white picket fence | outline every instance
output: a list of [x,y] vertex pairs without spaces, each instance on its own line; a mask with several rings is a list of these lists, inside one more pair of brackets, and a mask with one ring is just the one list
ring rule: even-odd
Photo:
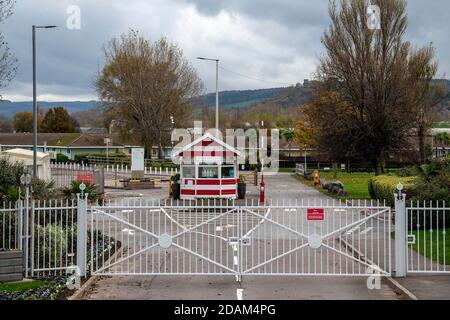
[[[88,165],[76,163],[51,163],[51,169],[56,169],[79,170],[93,170],[102,167],[101,165]],[[144,167],[144,174],[148,175],[171,176],[180,172],[178,168],[148,167]],[[131,174],[131,169],[128,165],[120,164],[114,165],[107,165],[103,166],[105,170],[105,174],[106,173]]]

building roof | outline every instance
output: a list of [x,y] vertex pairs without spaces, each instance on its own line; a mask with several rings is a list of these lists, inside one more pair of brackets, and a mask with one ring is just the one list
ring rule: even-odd
[[[49,147],[106,147],[104,139],[110,137],[106,134],[71,133],[39,133],[37,145],[41,146],[45,144]],[[27,133],[0,133],[0,145],[9,146],[29,146],[33,145],[33,134]],[[116,147],[126,146],[120,140],[119,138],[114,136],[112,139],[112,144],[109,146]]]
[[[33,151],[24,149],[16,148],[17,149],[12,149],[1,152],[0,155],[4,156],[5,155],[13,156],[17,157],[28,158],[33,158]],[[41,152],[37,152],[37,160],[41,160],[51,156],[50,154]]]
[[225,150],[232,153],[237,156],[241,155],[240,151],[229,145],[224,142],[218,138],[207,132],[206,134],[198,138],[192,142],[182,147],[179,150],[175,151],[173,157],[181,157],[184,153],[189,152],[193,153],[194,151],[201,150],[200,152],[205,153],[211,153],[212,156],[214,153],[223,151]]

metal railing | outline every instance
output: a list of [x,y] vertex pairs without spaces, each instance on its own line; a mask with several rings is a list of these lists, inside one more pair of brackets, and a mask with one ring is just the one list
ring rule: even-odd
[[403,276],[407,273],[419,273],[436,274],[449,272],[448,234],[450,209],[444,202],[410,203],[406,206],[404,195],[396,200],[395,235],[391,226],[391,208],[377,201],[311,201],[294,199],[283,201],[268,200],[264,205],[254,198],[246,201],[216,200],[149,201],[125,199],[88,205],[86,200],[19,201],[15,203],[3,203],[0,209],[0,250],[23,250],[25,259],[25,275],[52,276],[62,274],[69,267],[80,264],[95,274],[111,275],[122,274],[162,274],[270,275],[323,275],[366,276],[375,272],[387,276],[392,274],[391,246],[395,242],[396,276]]
[[430,202],[411,202],[406,209],[407,227],[407,271],[411,273],[450,273],[450,252],[446,252],[450,242],[450,207],[446,206],[446,202]]
[[50,168],[51,168],[51,177],[54,182],[57,188],[66,188],[70,187],[72,182],[80,180],[84,181],[88,181],[98,186],[102,191],[104,185],[103,168],[101,167],[80,165],[81,164],[52,164]]
[[[115,238],[124,250],[122,254],[109,261],[91,265],[93,275],[235,275],[314,275],[365,276],[374,274],[391,275],[391,223],[390,208],[374,203],[367,205],[350,205],[340,202],[274,202],[264,205],[251,201],[237,204],[233,201],[221,201],[207,200],[203,201],[157,202],[127,200],[92,206],[89,223],[92,237],[99,235],[93,243],[106,243],[102,237]],[[323,221],[310,218],[310,211],[318,209],[322,213]]]
[[20,227],[18,203],[3,202],[0,207],[0,250],[15,250],[19,249],[20,245],[19,227]]

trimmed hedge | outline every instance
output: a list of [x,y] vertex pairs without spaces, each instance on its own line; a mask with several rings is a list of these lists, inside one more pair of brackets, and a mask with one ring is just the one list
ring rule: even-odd
[[69,157],[63,154],[57,154],[56,157],[56,161],[59,163],[66,163],[70,161]]
[[372,199],[380,200],[381,201],[386,200],[386,203],[391,206],[394,206],[394,195],[397,191],[397,186],[399,182],[403,184],[404,188],[404,191],[408,196],[413,194],[416,187],[414,182],[415,182],[416,177],[402,177],[396,176],[384,175],[382,176],[377,176],[369,179],[368,186],[369,193]]

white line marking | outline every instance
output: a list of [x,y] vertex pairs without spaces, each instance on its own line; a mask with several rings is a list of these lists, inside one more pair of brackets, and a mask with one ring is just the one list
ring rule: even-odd
[[237,296],[237,300],[243,300],[243,289],[237,289],[237,293],[236,291]]
[[129,235],[133,236],[134,234],[134,230],[125,228],[125,229],[122,230],[123,233],[127,233]]
[[236,265],[237,267],[238,263],[238,257],[236,256],[234,256],[234,265]]

